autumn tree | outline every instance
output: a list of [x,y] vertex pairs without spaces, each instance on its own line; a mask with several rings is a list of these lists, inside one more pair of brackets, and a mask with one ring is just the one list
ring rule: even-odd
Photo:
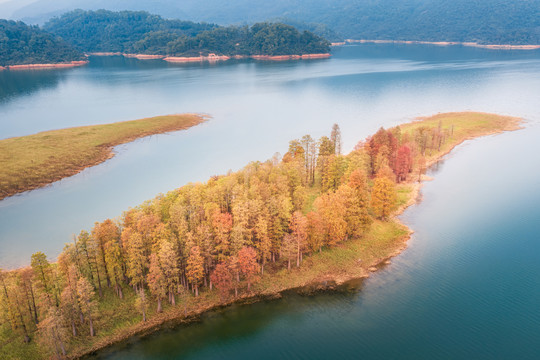
[[0,269],[0,285],[2,288],[4,300],[3,301],[7,310],[12,330],[14,331],[19,328],[22,330],[22,335],[25,343],[30,342],[30,338],[29,334],[21,307],[20,295],[17,288],[14,286],[8,289],[7,274]]
[[163,273],[165,277],[166,284],[168,293],[169,303],[174,305],[176,304],[174,292],[179,282],[179,275],[180,271],[178,263],[178,254],[174,245],[171,241],[166,240],[162,240],[160,244],[160,248],[158,254],[159,259]]
[[118,236],[117,237],[111,238],[106,242],[104,246],[106,266],[107,272],[110,276],[111,283],[114,287],[115,291],[119,298],[123,299],[122,281],[124,277],[124,257],[121,245]]
[[144,288],[142,288],[138,291],[137,292],[137,296],[135,302],[135,307],[142,313],[143,321],[145,323],[147,319],[146,314],[148,306],[148,305]]
[[215,242],[216,244],[215,249],[218,254],[218,261],[224,261],[230,253],[230,235],[232,230],[233,222],[232,214],[228,213],[217,212],[213,214],[212,221],[213,229],[215,236]]
[[30,268],[24,268],[17,271],[20,277],[20,283],[23,288],[24,292],[27,302],[30,317],[36,325],[39,323],[38,315],[38,311],[36,303],[36,297],[34,289],[34,271]]
[[157,308],[156,312],[160,313],[162,310],[162,299],[166,297],[167,291],[167,285],[166,280],[160,265],[158,257],[154,252],[150,256],[150,262],[149,271],[147,277],[147,281],[150,292],[157,300]]
[[296,257],[297,257],[297,248],[296,241],[293,235],[286,233],[283,239],[281,250],[282,255],[287,261],[287,268],[289,272],[291,268],[291,260]]
[[307,235],[307,219],[301,212],[297,211],[293,213],[291,218],[290,227],[295,242],[296,248],[296,264],[298,268],[302,260],[302,254],[304,250],[306,245]]
[[78,236],[76,245],[79,249],[78,251],[81,257],[81,261],[84,265],[82,267],[82,275],[86,276],[90,281],[94,288],[97,288],[99,291],[99,296],[102,297],[103,296],[101,284],[101,277],[99,269],[97,257],[98,251],[97,243],[91,239],[90,234],[86,231],[82,230]]
[[61,313],[59,308],[53,305],[49,307],[46,316],[40,323],[38,327],[39,331],[41,334],[40,338],[46,345],[54,350],[57,358],[62,358],[66,356],[66,350],[65,343],[68,338]]
[[377,177],[374,181],[371,197],[371,205],[374,213],[376,217],[380,219],[386,220],[388,219],[395,204],[397,195],[396,194],[395,183],[391,180],[386,177]]
[[258,251],[261,264],[261,273],[264,274],[264,269],[266,262],[270,259],[271,247],[271,241],[268,228],[268,222],[266,216],[259,216],[256,223],[255,228],[256,236],[258,240],[256,244]]
[[243,247],[238,254],[238,261],[240,272],[245,278],[248,286],[247,289],[249,292],[251,287],[252,282],[256,279],[256,275],[258,272],[257,255],[255,250],[251,247]]
[[315,200],[314,205],[321,217],[324,229],[325,244],[333,246],[344,240],[347,234],[347,226],[346,217],[347,209],[342,197],[335,193],[331,193],[323,194]]
[[47,297],[49,304],[53,304],[53,298],[55,306],[59,305],[58,293],[57,290],[50,264],[47,259],[45,254],[41,252],[37,252],[32,255],[31,260],[31,266],[33,270],[37,280],[41,287],[41,289]]
[[190,254],[188,258],[186,269],[186,273],[188,280],[191,284],[195,293],[195,297],[199,295],[198,288],[202,281],[204,276],[204,259],[201,255],[199,246],[193,246],[190,251]]
[[339,186],[344,175],[346,171],[347,165],[345,158],[342,156],[335,156],[333,155],[328,157],[325,168],[321,171],[321,181],[322,191],[325,192],[331,190],[336,190]]
[[84,317],[88,323],[90,336],[95,336],[95,333],[93,321],[95,314],[97,311],[97,303],[94,299],[94,291],[92,286],[88,280],[84,277],[80,277],[77,283],[77,296],[79,305]]
[[211,275],[212,282],[218,289],[222,300],[226,299],[233,285],[233,277],[231,271],[229,267],[226,263],[222,262],[217,264]]
[[341,142],[341,132],[338,124],[333,124],[330,139],[333,145],[336,156],[341,154],[342,147]]
[[106,259],[115,260],[119,234],[119,230],[116,224],[111,219],[107,219],[101,223],[96,222],[92,231],[92,239],[95,243],[95,247],[98,253],[98,265],[100,270],[104,271],[108,287],[111,287],[111,278],[109,271],[111,268],[116,269],[116,264],[109,265]]
[[126,254],[126,259],[127,275],[130,279],[130,283],[134,288],[137,293],[139,289],[144,288],[147,265],[147,259],[141,234],[129,228],[125,228],[122,233],[122,241]]
[[398,182],[404,181],[411,170],[412,166],[412,159],[410,147],[406,145],[402,145],[398,150],[396,160],[396,165],[394,171],[397,177]]
[[238,256],[234,255],[234,256],[229,257],[227,264],[228,267],[231,272],[232,276],[235,293],[235,297],[238,297],[238,287],[240,283],[240,268],[238,260]]

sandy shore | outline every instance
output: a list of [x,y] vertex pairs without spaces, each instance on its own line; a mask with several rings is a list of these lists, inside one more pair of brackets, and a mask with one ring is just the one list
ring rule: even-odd
[[0,66],[0,70],[25,70],[42,69],[65,68],[69,68],[83,66],[89,63],[84,59],[83,61],[74,61],[66,63],[50,64],[36,64],[14,65],[10,65],[4,67]]
[[535,50],[540,49],[540,45],[521,45],[499,44],[481,44],[474,42],[440,42],[418,41],[392,40],[374,40],[362,39],[358,40],[352,39],[346,39],[345,42],[339,43],[334,43],[331,45],[335,46],[358,43],[365,43],[388,44],[424,44],[442,46],[455,46],[457,45],[464,46],[481,48],[497,50]]

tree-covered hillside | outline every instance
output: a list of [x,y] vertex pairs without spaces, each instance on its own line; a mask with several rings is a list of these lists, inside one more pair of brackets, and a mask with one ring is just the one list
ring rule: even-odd
[[40,29],[36,26],[29,26],[21,22],[9,21],[0,19],[0,66],[27,64],[60,63],[84,59],[84,55],[62,40]]
[[181,36],[192,37],[204,31],[215,29],[217,25],[202,23],[194,23],[189,21],[173,20],[166,20],[159,16],[141,11],[127,11],[115,12],[103,10],[91,11],[76,10],[52,19],[44,25],[44,29],[61,37],[78,48],[85,51],[128,51],[132,49],[135,42],[145,39],[149,34],[153,34],[153,41],[158,41],[157,36],[162,38],[159,42],[165,41],[164,36],[169,40]]
[[135,12],[131,11],[113,12],[104,10],[92,11],[77,10],[50,20],[44,27],[48,31],[61,37],[81,50],[88,52],[119,52],[170,55],[196,55],[212,53],[227,55],[275,55],[325,53],[329,51],[329,42],[308,31],[300,32],[292,26],[279,23],[258,23],[250,27],[246,26],[240,27],[235,26],[223,27],[211,24],[166,19],[144,12]]
[[138,0],[38,0],[14,10],[13,18],[42,22],[54,15],[77,8],[88,9],[114,9],[146,10],[169,18],[180,18],[199,22],[204,21],[221,24],[250,24],[270,19],[285,18],[295,22],[314,23],[324,24],[346,38],[363,39],[388,39],[442,41],[475,41],[483,43],[540,44],[540,0],[523,0],[519,1],[501,0],[456,0],[452,1],[436,0],[277,0],[273,1],[253,0],[207,0],[203,2],[196,0],[156,0],[152,1]]

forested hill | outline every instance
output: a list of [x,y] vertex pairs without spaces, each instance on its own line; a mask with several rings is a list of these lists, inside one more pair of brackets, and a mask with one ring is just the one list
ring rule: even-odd
[[40,29],[36,26],[29,26],[20,21],[18,22],[0,19],[0,66],[30,64],[60,63],[86,59],[83,54],[62,40]]
[[[170,18],[180,18],[197,22],[204,21],[222,24],[250,24],[271,19],[288,19],[294,22],[323,24],[340,34],[343,38],[364,39],[385,39],[439,41],[474,41],[482,43],[533,44],[540,44],[540,0],[524,0],[520,1],[502,0],[347,0],[205,0],[152,0],[35,0],[30,3],[20,0],[11,0],[12,3],[0,4],[0,15],[8,9],[12,18],[44,22],[52,16],[78,8],[84,9],[137,10],[145,10]],[[19,8],[14,8],[14,2],[20,3]]]
[[279,55],[325,53],[329,52],[329,42],[308,31],[299,32],[294,26],[278,23],[258,23],[250,27],[246,26],[239,27],[233,26],[224,27],[213,24],[164,19],[159,16],[140,11],[127,11],[115,12],[103,10],[93,11],[75,10],[47,22],[44,27],[48,31],[61,37],[81,50],[87,52],[121,52],[147,54],[198,56],[202,54],[215,53],[221,55]]

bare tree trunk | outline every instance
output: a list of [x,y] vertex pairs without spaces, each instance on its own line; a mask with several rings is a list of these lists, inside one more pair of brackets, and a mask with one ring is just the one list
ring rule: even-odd
[[16,306],[17,310],[20,320],[24,335],[24,342],[26,343],[30,342],[30,338],[28,334],[26,326],[24,322],[24,319],[21,312],[19,307],[18,304]]
[[161,313],[162,311],[162,307],[161,298],[158,298],[157,301],[157,313]]
[[37,309],[35,301],[35,298],[32,286],[32,283],[30,282],[29,286],[32,299],[33,308],[34,314],[34,321],[36,325],[37,325],[39,321],[38,318]]
[[[102,289],[100,276],[99,272],[99,268],[100,267],[96,266],[96,270],[98,283],[99,295],[101,297],[103,297],[103,294]],[[97,266],[97,261],[96,264]]]
[[300,242],[297,242],[297,267],[301,266],[300,265]]
[[90,335],[91,337],[95,336],[94,325],[93,327],[93,322],[92,318],[90,314],[88,314],[89,322],[90,331]]
[[75,338],[77,336],[77,332],[76,328],[75,323],[72,319],[71,321],[72,333]]

